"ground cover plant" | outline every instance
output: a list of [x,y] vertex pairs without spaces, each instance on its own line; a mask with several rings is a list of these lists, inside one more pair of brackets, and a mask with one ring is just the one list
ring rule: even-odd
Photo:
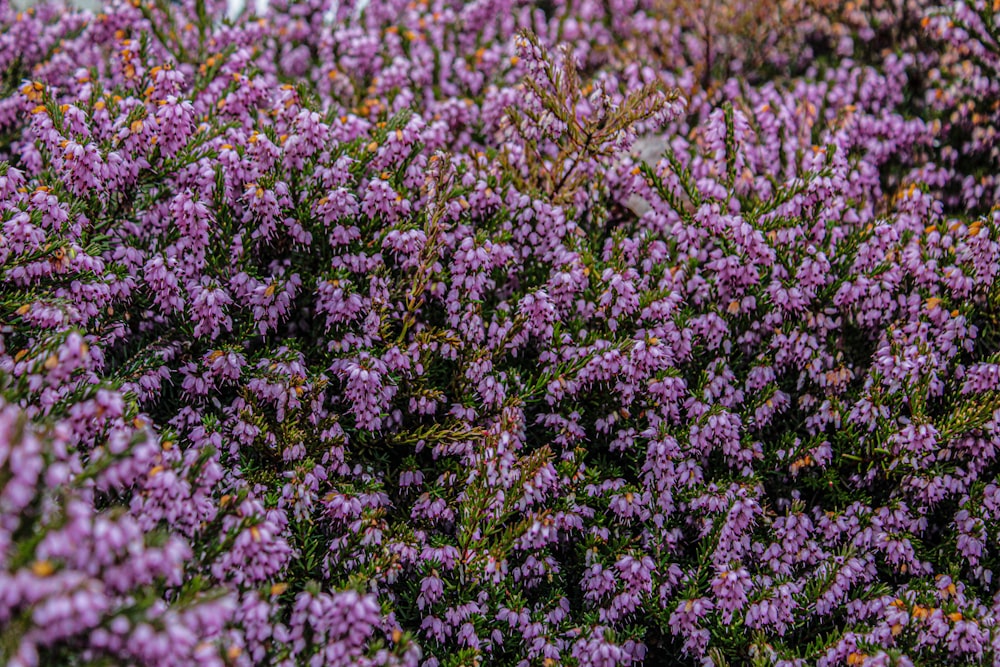
[[236,12],[213,0],[111,2],[98,14],[45,4],[24,10],[0,0],[0,662],[4,665],[513,665],[975,665],[1000,663],[997,538],[1000,522],[1000,214],[997,199],[1000,28],[996,4],[770,2],[727,5],[654,0],[280,1]]

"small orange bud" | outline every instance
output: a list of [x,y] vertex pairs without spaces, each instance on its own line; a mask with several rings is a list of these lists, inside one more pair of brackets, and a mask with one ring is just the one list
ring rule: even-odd
[[51,562],[47,560],[40,560],[34,562],[31,567],[33,573],[38,577],[42,577],[42,578],[50,576],[54,573],[55,569]]

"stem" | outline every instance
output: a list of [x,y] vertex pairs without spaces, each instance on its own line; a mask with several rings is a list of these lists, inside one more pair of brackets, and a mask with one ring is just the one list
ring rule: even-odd
[[569,168],[564,173],[557,185],[555,187],[552,193],[553,199],[560,192],[570,176],[578,165],[581,155],[588,151],[593,136],[589,131],[586,135],[585,143],[580,152],[576,154],[573,158]]

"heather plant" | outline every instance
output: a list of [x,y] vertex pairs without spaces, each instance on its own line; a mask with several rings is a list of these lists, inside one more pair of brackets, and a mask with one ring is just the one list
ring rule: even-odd
[[[660,21],[668,26],[681,44],[681,52],[702,90],[710,90],[720,78],[725,79],[731,74],[747,74],[752,76],[762,72],[765,66],[778,67],[796,66],[809,59],[798,60],[788,46],[791,41],[819,31],[815,25],[807,32],[805,28],[809,21],[821,15],[820,7],[800,0],[774,0],[746,4],[730,3],[723,7],[707,2],[676,2],[672,0],[655,0],[645,8],[651,19]],[[650,41],[650,46],[661,49],[663,45],[660,40]],[[774,25],[782,25],[782,31],[772,30]],[[670,59],[682,54],[671,53]]]
[[[28,665],[80,659],[85,662],[110,659],[160,664],[223,664],[223,657],[240,647],[224,647],[223,630],[234,614],[233,601],[208,590],[197,580],[186,580],[185,563],[194,555],[181,534],[151,529],[121,504],[121,496],[132,488],[145,486],[146,476],[156,477],[160,446],[146,434],[122,424],[112,425],[102,449],[86,457],[75,451],[73,429],[68,421],[56,423],[50,430],[39,429],[23,411],[5,403],[2,412],[1,482],[4,523],[0,537],[3,556],[1,578],[3,594],[1,656],[8,665]],[[104,389],[80,404],[95,403],[108,409],[110,420],[120,417],[121,399]],[[163,596],[165,586],[176,593],[168,599]]]
[[997,162],[996,144],[998,96],[996,85],[998,35],[996,23],[996,7],[986,3],[957,3],[928,14],[923,23],[928,32],[947,46],[936,66],[928,71],[925,104],[940,140],[934,155],[933,170],[928,170],[927,179],[942,187],[944,201],[954,209],[988,211],[997,201],[997,184],[995,174]]
[[[98,15],[0,4],[2,44],[31,43],[2,64],[0,198],[0,655],[10,664],[555,665],[704,664],[804,665],[979,664],[996,658],[995,564],[1000,220],[935,198],[949,176],[928,159],[953,130],[913,115],[914,70],[952,55],[911,53],[902,29],[915,6],[857,21],[804,12],[801,33],[843,35],[841,56],[784,53],[780,39],[713,85],[654,29],[671,20],[626,3],[281,2],[228,19],[222,2],[113,2]],[[899,50],[856,61],[845,57],[875,24]],[[713,41],[732,54],[741,36]]]

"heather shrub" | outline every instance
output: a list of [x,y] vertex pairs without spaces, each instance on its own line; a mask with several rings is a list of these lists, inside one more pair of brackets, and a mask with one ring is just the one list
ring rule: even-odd
[[[121,399],[103,388],[78,406],[102,406],[108,413],[107,442],[86,458],[76,450],[71,422],[57,422],[50,430],[38,429],[26,413],[6,403],[0,414],[3,432],[0,448],[3,524],[0,538],[3,556],[1,576],[3,595],[1,654],[5,664],[16,665],[109,659],[160,664],[187,664],[210,662],[223,664],[216,646],[202,643],[222,644],[222,632],[234,613],[232,600],[207,591],[196,581],[185,581],[185,562],[194,555],[181,534],[151,529],[150,523],[130,514],[120,498],[132,489],[157,486],[145,480],[156,476],[160,447],[146,435],[121,422]],[[164,586],[177,592],[168,599],[163,597]]]
[[939,61],[927,73],[925,106],[940,138],[933,157],[934,170],[929,170],[928,180],[943,187],[942,197],[949,206],[962,210],[987,211],[998,201],[996,176],[997,156],[996,141],[999,100],[996,84],[998,36],[996,21],[996,7],[982,3],[956,3],[929,14],[923,23],[930,34],[946,46]]
[[[951,60],[950,52],[914,53],[902,29],[918,6],[856,20],[803,9],[801,34],[841,36],[863,46],[876,23],[894,50],[869,58],[790,53],[777,38],[728,73],[713,85],[675,44],[656,45],[656,25],[689,26],[627,3],[284,2],[226,19],[222,3],[113,3],[98,15],[0,5],[1,44],[31,43],[19,57],[2,56],[0,199],[0,655],[11,664],[553,665],[704,664],[806,665],[977,664],[993,659],[998,389],[998,218],[954,211],[945,171],[929,159],[954,129],[914,115],[914,69]],[[723,53],[736,53],[751,26],[721,22]]]

